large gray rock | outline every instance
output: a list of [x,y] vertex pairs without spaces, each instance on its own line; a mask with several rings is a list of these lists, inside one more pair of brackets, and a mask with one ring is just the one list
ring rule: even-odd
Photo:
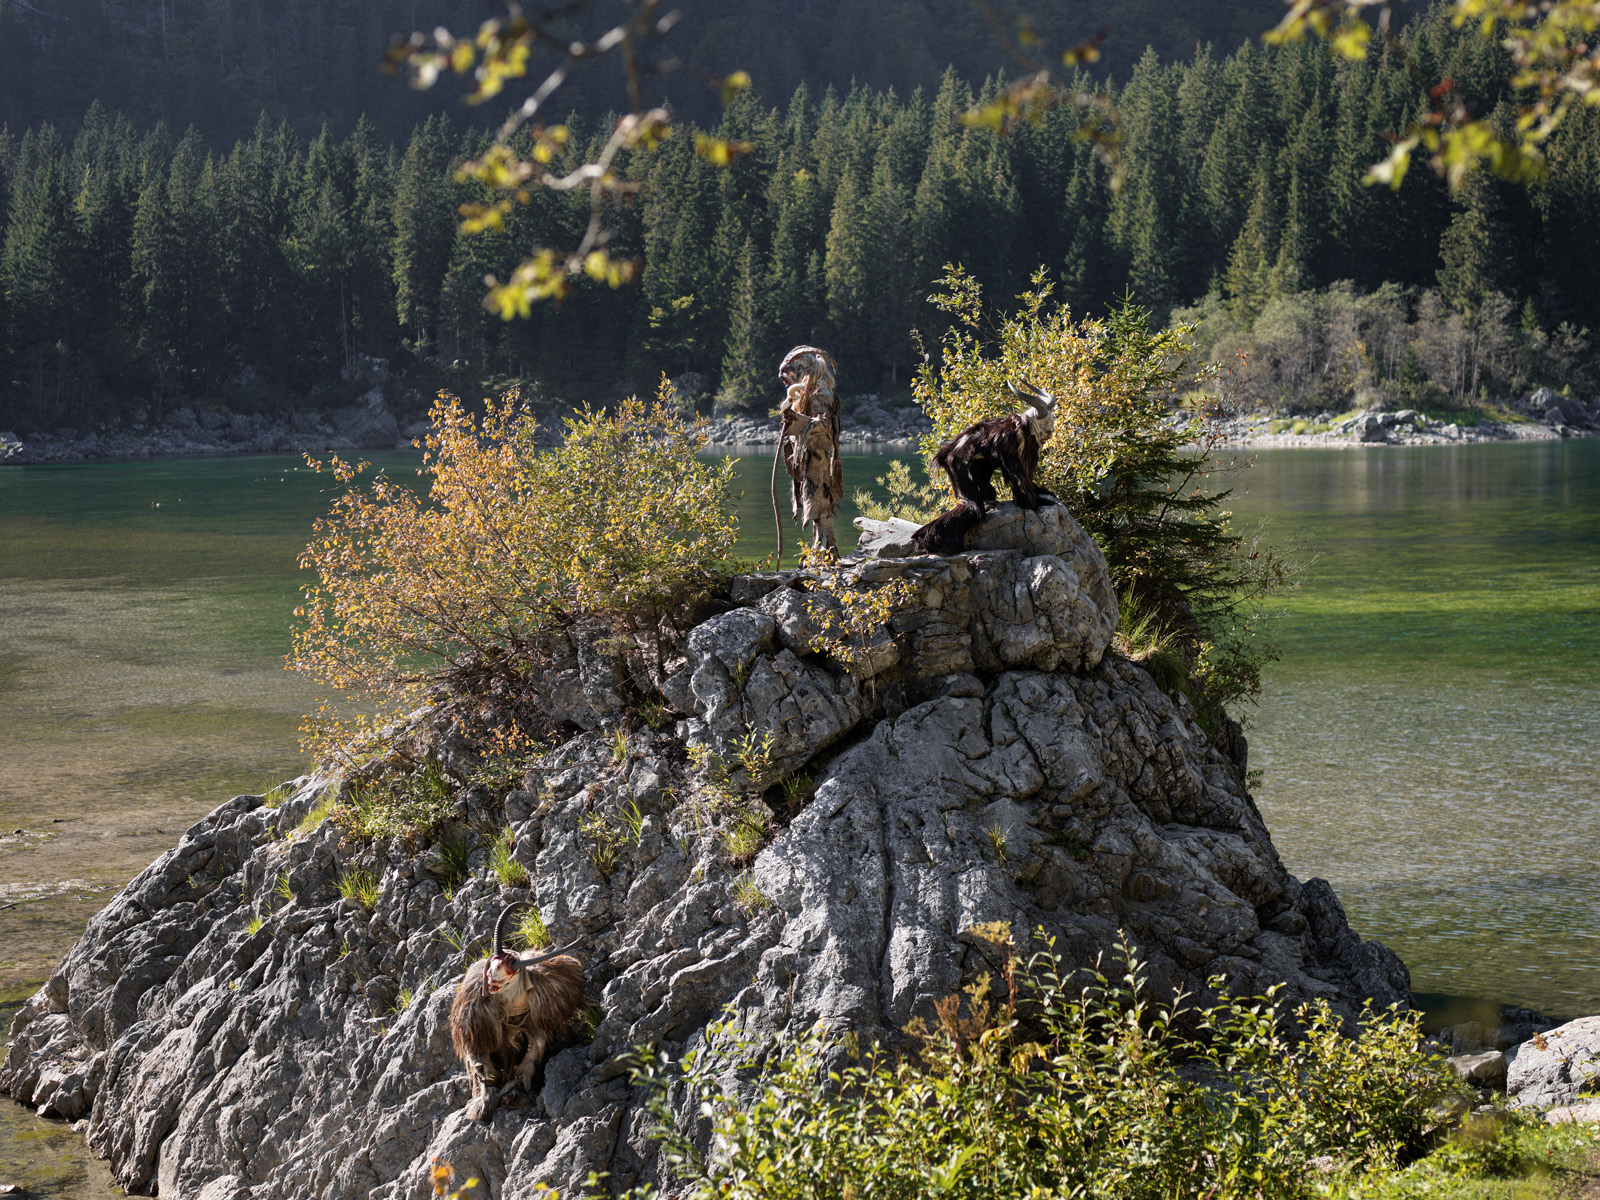
[[1389,414],[1380,414],[1362,413],[1355,418],[1350,430],[1350,436],[1356,441],[1366,443],[1379,443],[1387,440],[1389,430],[1393,423],[1392,417],[1388,420],[1383,419]]
[[1593,1095],[1600,1086],[1600,1016],[1591,1016],[1572,1021],[1534,1037],[1507,1052],[1506,1090],[1518,1105],[1569,1105],[1583,1092]]
[[397,418],[387,409],[381,388],[375,387],[364,394],[355,405],[335,410],[330,414],[335,430],[358,449],[394,449],[401,438]]
[[903,557],[913,552],[911,539],[920,527],[916,522],[898,518],[877,519],[859,516],[852,521],[859,532],[857,552],[883,558]]
[[[1212,976],[1245,993],[1284,983],[1289,1002],[1321,998],[1352,1018],[1363,1001],[1405,1002],[1409,979],[1393,953],[1356,937],[1329,885],[1285,872],[1235,762],[1209,742],[1187,702],[1170,700],[1139,667],[1106,653],[1116,610],[1097,549],[1059,517],[1018,514],[967,555],[856,563],[832,582],[796,571],[739,580],[732,607],[695,627],[666,690],[686,742],[732,761],[760,746],[767,766],[738,765],[729,782],[685,762],[683,739],[644,727],[611,737],[625,684],[596,645],[575,641],[541,694],[567,689],[576,723],[593,725],[541,759],[521,786],[501,795],[465,788],[450,838],[471,849],[468,878],[448,888],[437,850],[399,840],[370,844],[307,819],[342,786],[338,777],[303,778],[279,808],[242,796],[220,807],[114,898],[15,1021],[0,1085],[21,1102],[79,1120],[123,1187],[176,1200],[425,1198],[435,1156],[509,1200],[532,1200],[541,1182],[576,1196],[591,1170],[619,1189],[662,1174],[649,1116],[627,1082],[626,1052],[641,1043],[679,1054],[730,1006],[753,1033],[805,1029],[818,1020],[881,1040],[998,966],[974,925],[1004,921],[1030,949],[1035,931],[1052,938],[1066,968],[1089,967],[1127,935],[1157,986],[1207,993]],[[558,1042],[529,1095],[478,1124],[462,1116],[469,1087],[451,1052],[446,1018],[455,979],[481,948],[501,904],[532,899],[558,942],[577,941],[597,1010],[593,1036]],[[906,597],[887,625],[861,635],[869,653],[847,670],[824,633],[831,604],[893,583]],[[474,765],[446,711],[419,714],[403,734],[466,779]],[[789,799],[789,823],[738,784],[804,766],[815,790]],[[508,825],[529,886],[503,889],[488,869],[483,845]],[[359,869],[380,881],[373,909],[341,896],[340,879]],[[737,842],[752,822],[769,830],[761,848]]]

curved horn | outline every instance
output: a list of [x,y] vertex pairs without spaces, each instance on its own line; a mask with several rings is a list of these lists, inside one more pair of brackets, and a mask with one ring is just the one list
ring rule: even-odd
[[534,966],[549,959],[562,955],[578,946],[582,938],[578,938],[559,948],[553,949],[531,957],[519,959],[519,966],[525,968]]
[[534,908],[529,901],[519,900],[510,902],[504,907],[495,924],[492,953],[497,956],[504,953],[504,938],[506,926],[512,912],[519,908]]
[[1050,393],[1040,390],[1034,385],[1028,382],[1021,384],[1008,380],[1006,384],[1011,393],[1020,399],[1035,403],[1041,403],[1048,408],[1053,406],[1055,402],[1054,398]]

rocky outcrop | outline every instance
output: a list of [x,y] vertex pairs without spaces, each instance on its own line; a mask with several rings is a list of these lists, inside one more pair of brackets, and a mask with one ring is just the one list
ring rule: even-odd
[[[1285,872],[1235,761],[1211,744],[1194,711],[1109,650],[1117,610],[1102,556],[1062,508],[1000,512],[963,556],[859,561],[834,574],[791,572],[739,578],[724,609],[695,628],[662,690],[672,723],[619,732],[603,644],[580,643],[560,669],[591,725],[533,764],[517,787],[490,784],[441,712],[419,714],[408,735],[462,782],[454,818],[426,844],[352,841],[322,812],[346,784],[335,775],[301,779],[280,805],[238,796],[200,822],[99,914],[44,988],[17,1015],[0,1082],[18,1100],[75,1120],[127,1190],[178,1198],[426,1196],[429,1159],[446,1158],[497,1196],[532,1198],[541,1182],[576,1196],[590,1170],[619,1190],[663,1170],[626,1070],[628,1049],[643,1043],[680,1053],[730,1006],[754,1032],[804,1029],[816,1021],[887,1041],[940,1000],[998,967],[976,924],[1007,922],[1024,944],[1039,930],[1071,968],[1091,965],[1126,936],[1159,986],[1207,992],[1212,976],[1246,993],[1285,983],[1289,999],[1324,998],[1342,1012],[1408,999],[1406,969],[1389,950],[1356,937],[1329,885]],[[463,1117],[468,1082],[450,1050],[446,1019],[455,978],[481,949],[501,904],[532,899],[558,943],[576,941],[588,975],[593,1029],[556,1046],[529,1097],[476,1124]],[[886,624],[840,633],[830,614],[887,587],[900,598]],[[504,887],[489,865],[488,842],[508,828],[527,886]],[[465,879],[442,865],[465,853]],[[364,900],[355,878],[378,881]]]
[[1535,1036],[1506,1052],[1505,1088],[1516,1104],[1526,1106],[1571,1105],[1582,1096],[1591,1098],[1600,1092],[1600,1016],[1589,1016],[1572,1021]]

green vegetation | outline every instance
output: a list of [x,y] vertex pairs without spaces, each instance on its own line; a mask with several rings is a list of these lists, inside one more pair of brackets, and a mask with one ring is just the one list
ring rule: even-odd
[[268,808],[277,808],[287,799],[294,794],[293,782],[284,782],[264,790],[262,796],[264,806]]
[[771,839],[772,829],[762,813],[746,808],[734,815],[724,830],[722,836],[722,847],[724,855],[731,864],[740,865],[749,863]]
[[[645,1049],[635,1077],[651,1097],[662,1140],[688,1197],[773,1200],[821,1195],[885,1198],[952,1195],[1001,1197],[1244,1198],[1551,1195],[1488,1182],[1549,1171],[1537,1157],[1575,1167],[1592,1139],[1534,1129],[1530,1120],[1470,1121],[1450,1133],[1443,1102],[1461,1094],[1461,1085],[1421,1036],[1416,1014],[1365,1012],[1358,1040],[1345,1035],[1339,1018],[1320,1002],[1289,1013],[1276,998],[1162,1002],[1150,995],[1139,964],[1126,957],[1114,972],[1067,979],[1048,950],[1015,975],[1007,930],[999,926],[973,930],[994,944],[1005,970],[992,995],[989,977],[938,1005],[936,1022],[908,1027],[918,1049],[907,1057],[816,1029],[773,1045],[716,1025],[707,1046],[674,1065]],[[710,1118],[714,1149],[703,1158],[675,1124],[667,1089],[686,1085],[693,1103]]]
[[[1436,419],[1474,425],[1482,418],[1527,420],[1501,410],[1489,397],[1519,395],[1544,381],[1588,391],[1599,383],[1587,332],[1565,322],[1547,332],[1531,303],[1521,313],[1500,288],[1508,285],[1498,278],[1477,288],[1468,301],[1438,288],[1405,288],[1389,283],[1363,294],[1346,281],[1320,290],[1282,291],[1265,298],[1258,313],[1214,291],[1195,305],[1174,310],[1172,321],[1195,326],[1195,348],[1204,358],[1231,365],[1216,385],[1230,403],[1247,408],[1343,409],[1358,401],[1360,407],[1410,408]],[[1272,432],[1308,432],[1309,422],[1304,429],[1273,425]]]
[[410,774],[351,782],[333,807],[331,814],[340,827],[358,838],[414,837],[426,834],[455,816],[457,807],[452,782],[436,762],[428,760]]
[[316,830],[334,811],[336,807],[335,797],[329,796],[321,800],[307,812],[289,833],[288,840],[292,841],[308,835]]
[[261,930],[266,923],[267,917],[260,915],[252,915],[246,922],[245,930],[248,936],[252,936]]
[[730,894],[736,906],[748,916],[753,915],[771,903],[747,872],[735,877],[730,889]]
[[878,520],[897,518],[924,524],[934,519],[948,507],[948,495],[937,483],[917,483],[904,461],[893,460],[885,476],[876,476],[874,482],[883,490],[885,498],[880,501],[875,493],[867,489],[858,489],[853,499],[863,516]]
[[589,853],[592,863],[603,875],[610,875],[617,867],[622,852],[629,843],[627,834],[620,824],[602,812],[595,811],[580,819],[579,830],[588,838],[590,846]]
[[997,864],[1003,865],[1009,860],[1010,854],[1008,840],[1002,826],[998,823],[984,831],[988,844],[989,852],[993,860]]
[[1038,479],[1064,502],[1104,551],[1121,603],[1125,654],[1142,658],[1166,654],[1164,686],[1185,692],[1214,733],[1228,705],[1253,699],[1260,691],[1260,667],[1277,652],[1261,635],[1262,599],[1292,580],[1288,566],[1273,550],[1253,545],[1231,528],[1226,492],[1209,488],[1210,450],[1220,435],[1206,410],[1192,414],[1193,423],[1170,420],[1174,398],[1209,373],[1190,366],[1189,327],[1152,330],[1149,311],[1126,300],[1104,320],[1078,320],[1038,272],[1015,315],[996,314],[985,305],[981,285],[969,273],[954,267],[931,299],[955,321],[941,341],[939,362],[927,361],[914,381],[918,399],[935,424],[923,447],[928,452],[975,420],[1009,410],[1007,380],[1027,380],[1058,397],[1055,432],[1041,454]]
[[448,895],[466,878],[470,871],[470,860],[475,848],[471,839],[458,833],[451,833],[440,839],[438,845],[441,881]]
[[503,829],[490,846],[488,855],[490,869],[504,887],[526,887],[529,881],[526,869],[514,858],[515,838],[512,828],[508,826]]
[[[654,404],[630,398],[608,413],[588,411],[569,421],[563,441],[553,449],[542,447],[535,419],[514,393],[488,403],[480,419],[449,396],[436,403],[422,471],[430,483],[427,497],[380,474],[365,491],[353,485],[336,500],[299,562],[316,575],[297,614],[291,665],[335,690],[377,705],[378,714],[346,722],[328,702],[304,724],[305,745],[325,761],[355,757],[384,720],[412,709],[440,684],[460,694],[480,695],[493,684],[517,692],[550,661],[575,626],[645,641],[660,659],[662,627],[684,605],[713,587],[727,570],[737,528],[727,502],[733,463],[700,460],[706,432],[677,418],[665,380]],[[401,832],[370,788],[355,804],[365,835]],[[355,485],[359,470],[336,459],[328,465],[340,483]],[[442,804],[400,824],[416,829],[444,815]],[[387,792],[393,801],[428,797],[402,789]]]
[[338,882],[338,890],[341,898],[355,900],[370,912],[376,907],[379,889],[379,880],[375,873],[365,868],[351,868],[341,875]]
[[548,948],[554,942],[540,913],[535,907],[521,909],[512,930],[513,942],[522,949],[536,951]]

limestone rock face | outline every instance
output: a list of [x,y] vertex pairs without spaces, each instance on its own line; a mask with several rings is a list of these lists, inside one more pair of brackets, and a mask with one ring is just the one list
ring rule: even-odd
[[[541,1182],[577,1196],[589,1171],[605,1171],[614,1190],[662,1176],[648,1117],[628,1081],[625,1052],[641,1043],[678,1055],[731,1006],[754,1032],[804,1029],[816,1021],[893,1042],[908,1021],[999,965],[973,925],[1006,921],[1024,947],[1050,936],[1066,967],[1089,966],[1126,936],[1158,986],[1204,992],[1212,975],[1247,993],[1286,983],[1289,999],[1325,998],[1341,1012],[1408,999],[1406,969],[1389,950],[1356,937],[1329,885],[1288,875],[1233,760],[1208,741],[1186,702],[1169,699],[1140,668],[1107,652],[1117,612],[1100,553],[1064,513],[1000,515],[966,555],[861,561],[832,580],[801,571],[742,578],[727,609],[696,626],[663,689],[677,725],[627,731],[625,756],[611,733],[626,685],[595,644],[577,643],[540,695],[566,691],[578,731],[507,793],[466,785],[446,836],[469,852],[467,877],[451,887],[437,846],[346,842],[333,822],[306,819],[342,787],[337,776],[304,778],[276,809],[247,796],[220,806],[112,901],[16,1020],[0,1083],[18,1101],[79,1120],[126,1190],[176,1199],[427,1197],[429,1160],[443,1158],[499,1196],[531,1200]],[[450,1049],[447,1009],[464,964],[482,954],[499,907],[518,898],[536,903],[557,943],[576,942],[596,1010],[592,1038],[571,1034],[552,1048],[529,1096],[505,1103],[483,1124],[463,1117],[469,1086]],[[886,623],[838,638],[833,618],[857,596],[893,586],[903,598]],[[529,885],[503,888],[488,867],[484,845],[508,826]],[[735,828],[758,816],[770,831],[764,847],[735,850]],[[379,881],[372,908],[340,892],[356,871]],[[466,781],[471,770],[441,725],[439,760]],[[731,772],[715,786],[685,759],[719,757]],[[812,788],[752,790],[803,767]]]
[[1509,1095],[1517,1105],[1570,1105],[1583,1093],[1593,1094],[1600,1082],[1600,1015],[1575,1020],[1538,1035],[1507,1052],[1506,1088]]

